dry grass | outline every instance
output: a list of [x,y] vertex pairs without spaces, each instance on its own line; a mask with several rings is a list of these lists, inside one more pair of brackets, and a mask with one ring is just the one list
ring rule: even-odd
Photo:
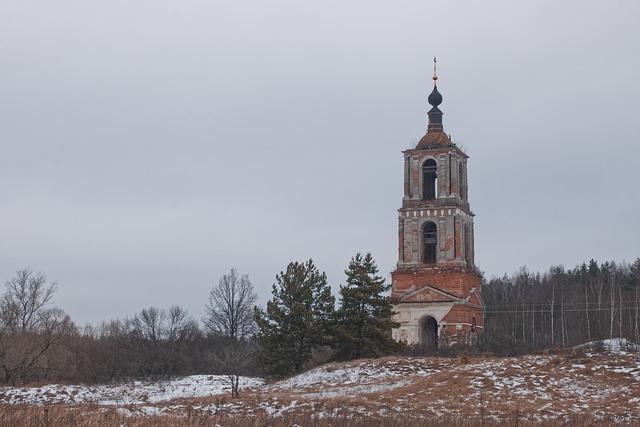
[[447,427],[451,426],[468,427],[484,426],[488,427],[499,426],[553,426],[560,425],[572,427],[585,426],[603,426],[611,424],[596,421],[588,416],[572,416],[559,423],[554,421],[542,422],[525,421],[517,411],[513,411],[510,416],[502,420],[483,419],[479,414],[434,419],[417,413],[387,417],[342,416],[318,417],[311,414],[303,414],[279,417],[269,417],[264,415],[250,416],[232,416],[192,410],[185,416],[164,415],[146,416],[133,416],[124,414],[114,408],[107,408],[88,405],[39,407],[8,406],[4,405],[0,407],[0,425],[7,427],[39,426],[48,427],[92,426],[115,427],[181,427],[185,426],[262,427],[289,427],[293,426],[316,427],[324,426],[357,427],[371,426],[388,427]]
[[179,399],[153,404],[144,399],[136,404],[114,406],[71,403],[43,407],[24,405],[0,405],[0,426],[178,426],[220,426],[225,427],[254,426],[289,427],[344,426],[348,427],[371,426],[391,427],[444,426],[571,426],[640,425],[636,420],[640,419],[640,360],[637,354],[578,357],[571,355],[550,354],[542,356],[526,356],[510,358],[496,358],[486,355],[467,359],[393,357],[324,365],[325,374],[316,373],[303,382],[278,382],[251,390],[243,390],[240,399],[218,396]]

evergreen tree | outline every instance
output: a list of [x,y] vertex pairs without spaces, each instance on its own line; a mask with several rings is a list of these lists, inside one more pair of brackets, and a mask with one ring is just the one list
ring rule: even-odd
[[390,333],[392,328],[400,326],[390,320],[393,313],[393,300],[388,296],[382,295],[390,290],[391,286],[385,284],[385,280],[377,274],[378,269],[372,256],[369,252],[363,257],[359,252],[351,260],[348,268],[345,272],[347,276],[347,285],[340,288],[341,305],[335,316],[334,337],[335,358],[339,360],[349,360],[367,357],[378,357],[398,350],[402,345],[393,340]]
[[267,373],[276,376],[283,376],[301,371],[304,363],[312,357],[314,350],[328,343],[327,331],[334,311],[335,299],[332,294],[324,272],[320,272],[310,259],[305,263],[291,262],[285,271],[276,276],[277,283],[272,288],[272,299],[268,301],[266,311],[256,307],[255,318],[259,331],[255,338],[261,349],[257,355],[257,361]]

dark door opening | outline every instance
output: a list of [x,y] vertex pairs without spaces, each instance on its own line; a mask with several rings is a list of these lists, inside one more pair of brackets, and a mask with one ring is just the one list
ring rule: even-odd
[[428,349],[438,349],[438,326],[437,322],[433,316],[427,316],[422,318],[420,322],[421,344]]

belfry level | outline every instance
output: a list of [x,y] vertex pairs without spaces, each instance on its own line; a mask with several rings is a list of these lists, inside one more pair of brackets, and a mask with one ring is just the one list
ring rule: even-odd
[[442,112],[438,107],[442,102],[442,97],[437,88],[434,66],[434,88],[428,98],[431,109],[428,113],[428,130],[415,148],[404,151],[404,195],[399,213],[399,257],[396,270],[392,274],[392,296],[398,300],[393,320],[401,324],[392,331],[393,338],[410,344],[433,348],[457,344],[474,345],[483,330],[484,318],[484,305],[481,295],[481,277],[474,263],[474,242],[473,215],[468,202],[467,167],[468,156],[455,145],[443,129]]

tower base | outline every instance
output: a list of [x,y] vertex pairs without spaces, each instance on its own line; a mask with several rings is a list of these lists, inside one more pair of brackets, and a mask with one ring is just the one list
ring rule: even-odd
[[410,345],[420,345],[429,348],[435,348],[456,345],[475,345],[484,325],[484,313],[485,307],[480,294],[482,279],[480,275],[468,269],[456,267],[439,266],[435,267],[404,268],[392,272],[392,295],[398,302],[395,306],[393,320],[401,325],[392,330],[392,337],[398,341],[403,341]]

